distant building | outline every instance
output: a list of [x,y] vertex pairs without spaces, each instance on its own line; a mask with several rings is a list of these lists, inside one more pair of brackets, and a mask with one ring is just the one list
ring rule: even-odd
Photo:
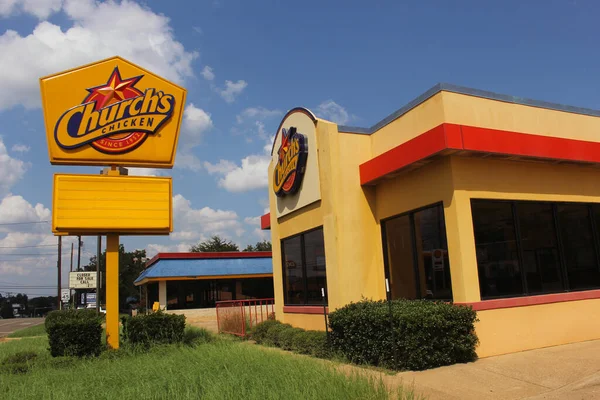
[[160,253],[149,261],[146,268],[134,282],[136,286],[145,285],[147,296],[146,301],[147,307],[151,307],[154,302],[159,301],[161,309],[171,310],[215,307],[216,301],[267,298],[274,298],[273,276],[271,252],[221,252],[219,253]]
[[12,304],[13,312],[14,317],[21,317],[22,313],[25,308],[23,305],[19,304]]

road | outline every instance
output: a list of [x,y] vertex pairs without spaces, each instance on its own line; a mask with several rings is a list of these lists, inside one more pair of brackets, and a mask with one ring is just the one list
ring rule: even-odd
[[44,318],[16,318],[12,319],[0,319],[0,338],[8,336],[11,333],[17,330],[32,326],[38,325],[44,322]]

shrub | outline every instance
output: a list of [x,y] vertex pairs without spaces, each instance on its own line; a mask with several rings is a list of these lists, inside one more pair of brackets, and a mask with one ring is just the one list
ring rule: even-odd
[[156,344],[169,344],[182,342],[184,338],[185,320],[185,315],[168,314],[160,311],[144,315],[138,315],[134,317],[126,316],[122,317],[123,329],[123,341],[134,346],[140,345],[146,347]]
[[269,319],[254,326],[249,333],[249,337],[253,340],[260,344],[262,344],[266,338],[267,332],[272,326],[282,324],[278,321],[273,319]]
[[28,372],[38,355],[37,353],[30,351],[22,351],[9,356],[3,360],[0,366],[0,372],[3,372],[13,374],[22,374]]
[[101,352],[103,348],[102,339],[102,318],[93,310],[62,310],[50,312],[46,318],[45,323],[50,348],[50,352],[53,357],[64,356],[86,357],[91,356],[98,356]]
[[251,332],[251,338],[260,344],[279,347],[285,350],[290,350],[297,353],[322,358],[330,358],[333,354],[327,338],[327,333],[324,331],[306,331],[300,328],[293,327],[275,320],[267,320],[255,326]]
[[278,323],[270,326],[266,333],[263,343],[268,346],[280,347],[280,333],[284,330],[291,328],[292,326],[289,324]]
[[295,336],[299,333],[306,332],[302,329],[293,327],[287,327],[287,328],[280,330],[278,337],[279,347],[285,350],[293,350],[293,344],[295,340]]
[[[439,302],[399,300],[392,301],[392,321],[391,323],[387,301],[364,300],[357,303],[351,303],[329,314],[331,333],[330,337],[332,348],[338,351],[351,361],[360,364],[368,364],[396,369],[422,370],[457,363],[474,361],[477,357],[475,350],[478,340],[474,331],[474,324],[477,320],[475,311],[468,307]],[[392,325],[395,336],[397,359],[394,360],[394,346],[392,340]]]
[[186,345],[194,347],[195,346],[204,343],[208,343],[213,341],[214,339],[213,335],[207,330],[205,329],[192,326],[189,326],[185,328],[182,342]]
[[293,336],[292,350],[301,354],[305,354],[320,358],[332,358],[333,353],[327,338],[327,333],[324,331],[313,331],[309,330],[300,332]]

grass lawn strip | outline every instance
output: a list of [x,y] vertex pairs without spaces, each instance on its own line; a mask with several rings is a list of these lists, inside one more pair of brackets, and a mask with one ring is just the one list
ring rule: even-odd
[[39,336],[45,336],[46,334],[44,323],[41,324],[24,328],[16,331],[8,335],[9,338],[36,337]]
[[[80,360],[64,359],[52,359],[47,350],[47,338],[31,338],[0,344],[0,360],[19,351],[34,351],[40,355],[29,372],[22,375],[0,374],[0,399],[68,399],[82,397],[89,399],[137,398],[152,399],[172,398],[177,399],[280,399],[284,398],[323,399],[390,399],[388,390],[382,381],[356,373],[344,374],[332,366],[308,357],[297,357],[286,353],[268,352],[258,346],[251,346],[234,341],[220,340],[193,348],[181,346],[157,347],[147,353],[134,355],[124,351],[104,353],[99,359]],[[396,399],[411,399],[407,397],[391,396]]]

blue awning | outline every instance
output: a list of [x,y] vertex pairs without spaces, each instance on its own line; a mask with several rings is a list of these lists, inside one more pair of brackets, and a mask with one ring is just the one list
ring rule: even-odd
[[271,257],[262,257],[260,258],[239,258],[209,259],[160,259],[141,273],[134,283],[137,284],[146,279],[175,278],[189,278],[232,275],[245,275],[272,274],[273,270]]

